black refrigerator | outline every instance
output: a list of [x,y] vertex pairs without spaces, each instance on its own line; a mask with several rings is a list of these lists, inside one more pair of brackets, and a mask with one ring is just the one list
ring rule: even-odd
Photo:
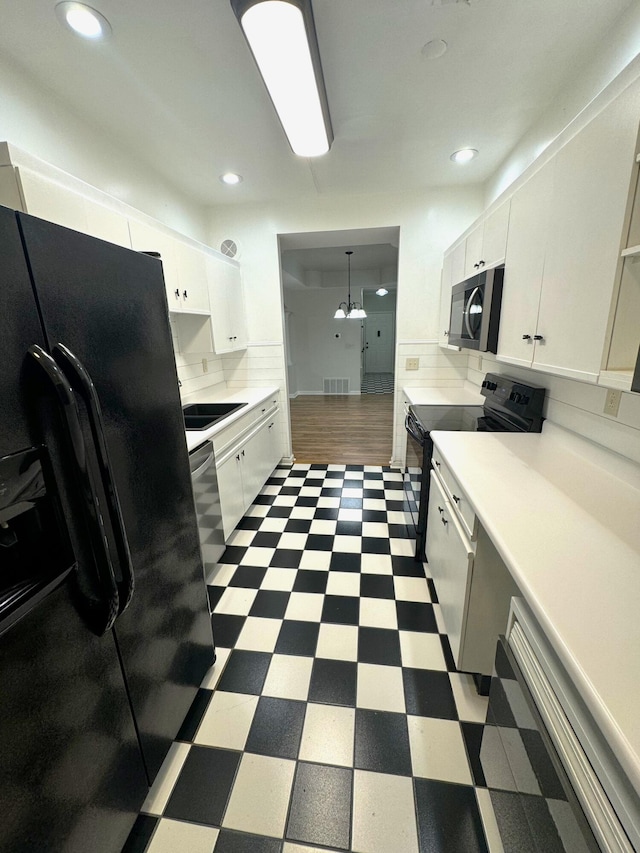
[[158,259],[98,240],[22,213],[0,207],[0,701],[0,852],[115,853],[121,849],[140,807],[214,657],[214,650],[161,263]]

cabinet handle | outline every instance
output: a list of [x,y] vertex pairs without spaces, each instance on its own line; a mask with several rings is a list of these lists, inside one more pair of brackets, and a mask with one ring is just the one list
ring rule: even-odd
[[460,498],[454,494],[452,494],[452,497],[455,502],[458,503],[460,502]]
[[448,520],[443,517],[440,518],[441,522],[446,526],[448,524]]
[[245,450],[242,450],[241,454],[243,458],[245,455]]
[[481,267],[479,266],[483,266],[485,265],[485,261],[484,260],[480,260],[478,266]]
[[229,336],[229,340],[233,340],[233,337],[231,336]]
[[531,340],[531,335],[527,334],[523,334],[525,335],[522,335],[522,339],[525,340]]
[[233,336],[233,340],[236,340],[237,338],[237,336]]
[[272,422],[269,426],[268,428],[270,429],[274,426],[274,422]]
[[178,288],[177,290],[176,288],[175,293],[176,298],[180,298],[180,293]]
[[445,330],[443,333],[445,337],[449,336],[449,330]]
[[236,456],[236,460],[239,461],[240,461],[240,454],[237,454]]
[[188,294],[186,290],[184,290],[183,293],[183,298],[186,299],[188,298]]
[[266,412],[266,408],[263,408],[262,411],[262,413],[265,413]]
[[542,341],[544,340],[544,336],[540,335],[534,335],[533,338],[536,341]]
[[443,508],[439,506],[438,505],[438,510],[441,515],[444,511],[444,508]]
[[434,460],[435,464],[436,467],[439,468],[441,467],[441,463],[437,460]]
[[479,263],[475,263],[474,265],[474,269],[478,269],[479,267]]

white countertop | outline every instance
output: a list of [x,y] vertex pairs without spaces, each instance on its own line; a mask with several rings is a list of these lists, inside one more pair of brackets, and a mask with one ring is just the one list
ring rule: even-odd
[[192,450],[224,429],[268,398],[280,391],[276,386],[260,388],[253,387],[228,389],[220,384],[204,390],[193,392],[183,397],[182,402],[183,407],[190,404],[199,403],[243,403],[247,404],[207,429],[203,430],[186,430],[186,438],[188,451]]
[[486,400],[475,386],[469,384],[462,387],[455,388],[403,387],[402,391],[411,405],[458,406],[467,406],[471,405],[482,406]]
[[636,789],[640,795],[640,466],[547,424],[542,434],[435,432],[430,435],[459,482],[541,626]]

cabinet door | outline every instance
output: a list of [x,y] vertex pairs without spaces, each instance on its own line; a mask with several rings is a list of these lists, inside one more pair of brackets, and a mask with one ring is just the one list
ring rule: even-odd
[[483,234],[484,223],[482,220],[469,235],[466,239],[464,278],[468,278],[479,272],[479,263],[482,258]]
[[131,242],[127,218],[123,215],[100,204],[90,199],[84,199],[86,222],[86,233],[98,238],[131,249]]
[[210,310],[206,264],[206,255],[195,247],[185,243],[177,242],[177,262],[183,311],[191,313],[200,313],[209,314]]
[[260,429],[246,442],[242,451],[243,481],[245,509],[254,501],[273,469],[271,465],[271,434],[267,424],[271,421],[264,423]]
[[428,511],[426,553],[429,567],[436,589],[443,619],[457,667],[460,661],[463,647],[467,604],[473,559],[471,551],[455,522],[453,512],[445,497],[437,477],[432,470]]
[[134,250],[145,252],[158,252],[161,257],[169,310],[173,312],[182,311],[182,301],[180,291],[180,283],[178,274],[176,241],[168,235],[158,229],[136,220],[129,220],[129,226],[131,238],[131,245]]
[[230,320],[230,324],[233,340],[233,344],[232,348],[235,350],[246,349],[247,342],[246,317],[241,276],[240,268],[228,265],[227,277],[228,301]]
[[229,266],[222,261],[212,256],[207,256],[205,262],[208,285],[213,333],[215,352],[219,354],[231,351],[233,347],[233,334],[231,330],[230,319],[228,275]]
[[504,281],[497,355],[498,360],[522,366],[529,367],[532,361],[540,296],[549,223],[549,214],[552,196],[555,163],[551,160],[535,174],[515,193],[511,200],[509,236],[506,252]]
[[510,199],[485,218],[484,225],[481,261],[485,261],[482,268],[491,267],[503,262],[505,258],[510,216]]
[[280,422],[280,415],[278,411],[272,418],[268,425],[269,445],[269,449],[267,478],[271,475],[281,460],[283,455],[282,450],[282,444]]
[[440,347],[448,347],[449,322],[450,316],[452,277],[453,253],[450,252],[444,255],[441,279],[440,306],[438,338]]
[[533,367],[590,382],[596,382],[600,371],[618,258],[637,129],[637,107],[630,92],[624,92],[558,153],[552,206],[550,212],[549,233],[537,332],[543,337],[535,351]]
[[466,241],[462,241],[451,251],[452,257],[451,284],[454,285],[466,279],[465,278]]
[[237,451],[221,464],[216,466],[218,479],[224,536],[226,542],[245,512],[241,458],[241,452]]

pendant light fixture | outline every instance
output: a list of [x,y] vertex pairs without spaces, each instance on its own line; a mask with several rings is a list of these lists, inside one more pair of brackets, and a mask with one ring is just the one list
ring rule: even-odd
[[304,157],[313,157],[328,153],[333,137],[312,9],[310,0],[230,0],[232,8],[240,24],[294,154]]
[[354,251],[345,251],[348,258],[348,301],[340,303],[334,315],[334,319],[362,319],[368,317],[360,303],[355,302],[351,302],[350,288],[351,266],[351,256]]

